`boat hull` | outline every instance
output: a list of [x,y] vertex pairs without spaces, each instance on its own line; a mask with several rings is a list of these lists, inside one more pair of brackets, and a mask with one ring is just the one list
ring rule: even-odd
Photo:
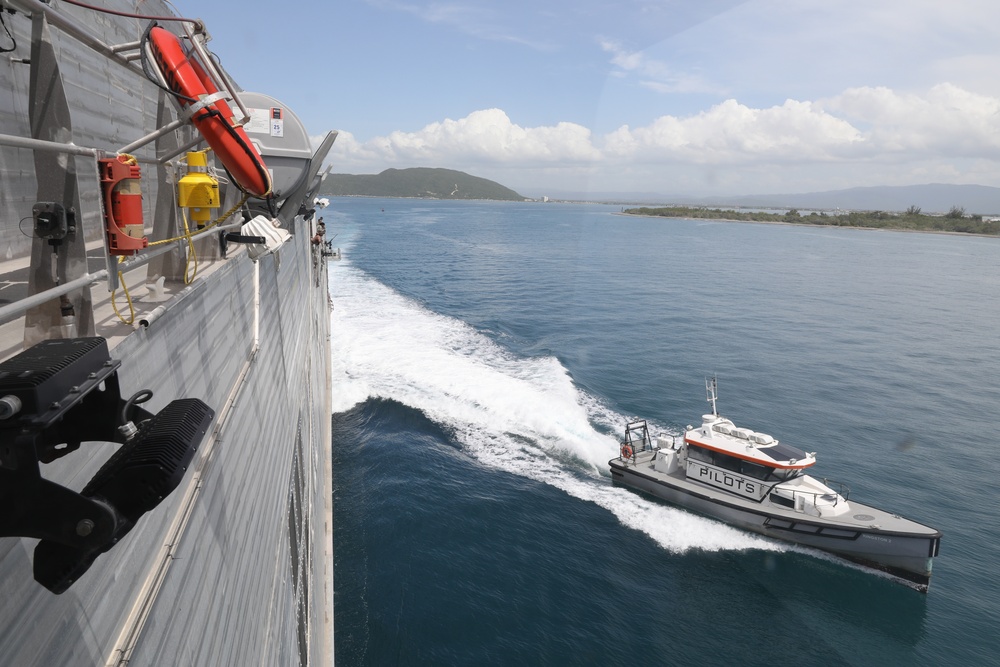
[[[940,533],[931,529],[924,531],[889,530],[872,525],[863,526],[835,520],[829,520],[783,510],[770,510],[764,504],[739,498],[676,475],[662,474],[650,468],[616,459],[609,462],[613,481],[734,526],[770,537],[825,551],[854,562],[888,573],[905,581],[914,588],[926,593],[930,582],[932,561],[939,548]],[[851,501],[852,513],[857,516],[888,515],[885,511]]]

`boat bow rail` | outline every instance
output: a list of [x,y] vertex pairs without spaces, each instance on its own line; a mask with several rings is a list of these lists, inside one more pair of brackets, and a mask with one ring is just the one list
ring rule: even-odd
[[818,490],[798,489],[793,484],[803,478],[795,478],[792,482],[778,483],[773,490],[785,491],[793,501],[798,497],[810,498],[814,503],[816,499],[823,499],[828,501],[834,506],[849,500],[851,491],[850,487],[844,483],[824,478],[820,480],[813,478],[816,482],[821,482],[826,489]]

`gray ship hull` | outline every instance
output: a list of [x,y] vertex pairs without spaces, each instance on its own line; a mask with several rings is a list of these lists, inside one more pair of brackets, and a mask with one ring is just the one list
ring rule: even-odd
[[[51,249],[44,240],[23,234],[34,203],[66,194],[77,213],[78,237],[59,248],[79,253],[58,265],[61,283],[84,285],[66,295],[75,308],[77,335],[106,337],[126,396],[148,387],[155,395],[145,406],[153,413],[178,397],[199,398],[216,414],[180,485],[62,594],[55,595],[32,579],[35,538],[0,536],[0,580],[5,600],[0,608],[0,663],[14,665],[320,665],[333,663],[333,570],[329,303],[324,245],[314,243],[315,220],[301,209],[318,192],[320,165],[333,138],[304,160],[287,150],[275,161],[276,182],[286,160],[305,175],[280,193],[278,219],[291,236],[277,251],[253,260],[241,244],[222,252],[217,230],[189,245],[178,242],[152,260],[124,269],[120,281],[131,289],[129,306],[121,288],[111,294],[107,278],[87,280],[107,265],[93,159],[58,155],[58,164],[77,167],[67,178],[74,187],[55,191],[45,183],[52,171],[32,150],[13,143],[18,136],[45,140],[47,106],[37,99],[34,68],[53,60],[63,69],[45,80],[62,81],[72,130],[60,140],[113,152],[177,117],[168,97],[127,67],[79,40],[74,28],[111,45],[137,39],[148,22],[100,14],[58,2],[51,7],[25,0],[5,19],[19,45],[11,65],[0,69],[0,177],[0,236],[8,258],[1,263],[0,307],[13,307],[50,288]],[[199,138],[189,124],[135,153],[143,166],[143,201],[147,235],[153,240],[175,235],[178,222],[169,172],[156,157]],[[84,442],[79,450],[41,467],[45,478],[79,491],[118,447],[110,442]],[[48,303],[0,320],[0,360],[16,355],[38,338],[58,337],[60,327],[48,327]],[[164,2],[138,3],[146,14],[171,14]],[[199,259],[198,276],[187,285],[185,257]],[[240,194],[223,187],[223,210],[239,200]],[[135,2],[98,2],[116,10],[135,11]],[[134,321],[127,324],[115,314],[114,305],[126,313],[134,307]],[[56,23],[59,12],[69,19],[63,29]]]
[[666,473],[655,470],[652,463],[654,451],[636,453],[635,462],[616,459],[609,461],[613,482],[642,491],[674,504],[752,532],[829,552],[846,559],[890,574],[908,582],[918,590],[926,591],[930,582],[932,560],[937,554],[941,534],[935,530],[877,508],[850,501],[851,511],[849,516],[827,519],[807,515],[743,498],[686,478],[683,472]]

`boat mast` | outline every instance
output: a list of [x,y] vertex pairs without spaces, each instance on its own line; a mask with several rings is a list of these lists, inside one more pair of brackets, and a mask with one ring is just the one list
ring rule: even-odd
[[707,399],[710,403],[712,407],[712,415],[718,416],[716,404],[717,398],[717,380],[715,375],[706,379],[706,387]]

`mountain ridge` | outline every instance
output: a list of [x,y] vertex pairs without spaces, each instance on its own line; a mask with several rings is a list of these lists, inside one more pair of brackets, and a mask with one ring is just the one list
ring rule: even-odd
[[417,167],[402,169],[389,168],[377,174],[330,174],[323,182],[323,194],[330,196],[370,196],[467,200],[478,199],[512,201],[525,201],[525,197],[499,183],[455,170],[440,168]]

